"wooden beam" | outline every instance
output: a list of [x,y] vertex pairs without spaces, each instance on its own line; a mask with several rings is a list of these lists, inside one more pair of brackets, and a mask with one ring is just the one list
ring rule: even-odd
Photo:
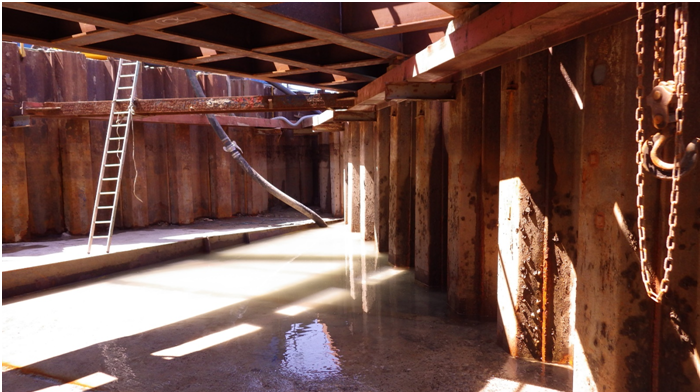
[[312,125],[316,126],[331,122],[356,121],[376,121],[377,116],[375,111],[358,111],[336,110],[327,110],[321,114],[312,118]]
[[[227,13],[204,6],[160,15],[150,18],[131,23],[128,25],[153,30],[157,30],[209,19],[225,15]],[[125,37],[133,34],[126,32],[122,32],[108,29],[91,32],[83,35],[62,38],[55,41],[74,45],[83,46]]]
[[602,28],[609,24],[618,22],[634,15],[634,4],[630,3],[501,3],[420,52],[358,91],[357,104],[376,104],[385,100],[386,84],[402,82],[436,82],[450,78],[460,80],[513,60],[562,43]]
[[[135,115],[178,114],[234,113],[239,112],[270,112],[315,110],[333,108],[347,108],[353,105],[354,100],[349,92],[344,94],[289,95],[232,97],[155,99],[137,99],[134,103]],[[110,113],[112,101],[93,101],[89,102],[23,102],[23,114],[41,117],[85,117],[106,116]],[[122,111],[127,110],[127,102],[118,102],[115,110]]]
[[[368,59],[366,60],[352,61],[348,62],[324,65],[325,68],[332,69],[341,69],[362,67],[389,63],[389,61],[385,59]],[[266,73],[254,74],[255,77],[276,77],[305,74],[315,72],[307,69],[293,69],[295,70],[281,71]],[[350,80],[351,83],[357,83],[357,80]]]
[[[453,18],[450,14],[435,10],[435,5],[431,6],[424,3],[410,3],[393,6],[384,13],[393,17],[381,19],[369,14],[371,10],[367,10],[368,17],[372,18],[378,24],[376,28],[353,31],[352,27],[344,24],[343,28],[345,36],[358,40],[362,40],[431,29],[446,27]],[[314,47],[333,43],[326,39],[320,38],[258,48],[252,50],[261,53],[273,53]],[[353,3],[356,8],[360,3]]]
[[200,3],[210,7],[234,14],[239,16],[311,37],[382,58],[389,58],[402,55],[404,54],[389,49],[353,38],[331,30],[262,9],[255,8],[249,5],[242,3]]
[[390,83],[386,85],[385,100],[455,100],[454,83]]
[[438,8],[451,15],[455,16],[461,10],[473,7],[479,5],[474,3],[466,2],[431,2],[430,4]]

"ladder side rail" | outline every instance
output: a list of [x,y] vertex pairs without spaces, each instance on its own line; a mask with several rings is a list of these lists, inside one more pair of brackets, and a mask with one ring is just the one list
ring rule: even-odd
[[121,79],[122,67],[123,59],[120,60],[117,73],[115,79],[115,87],[107,129],[104,149],[100,172],[98,179],[98,184],[96,193],[90,232],[88,244],[88,255],[91,250],[91,246],[93,242],[100,200],[103,181],[105,173],[112,130],[112,125],[116,104],[116,100],[118,96],[118,89]]
[[124,143],[120,159],[120,164],[118,173],[114,198],[113,202],[111,220],[110,220],[108,237],[107,238],[106,253],[109,253],[111,244],[115,218],[116,216],[116,211],[121,189],[121,184],[124,166],[124,161],[126,157],[128,145],[128,139],[130,131],[133,127],[132,115],[133,113],[133,106],[137,81],[141,64],[137,61],[135,68],[134,75],[131,82],[132,86],[129,103],[125,130],[123,139]]

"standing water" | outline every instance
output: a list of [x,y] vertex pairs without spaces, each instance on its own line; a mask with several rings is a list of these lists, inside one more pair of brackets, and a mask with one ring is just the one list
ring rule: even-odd
[[391,268],[385,255],[376,253],[373,242],[366,242],[342,224],[302,231],[179,260],[7,301],[3,304],[3,391],[35,391],[50,387],[72,390],[157,391],[503,391],[571,391],[571,369],[515,360],[495,344],[496,323],[467,321],[450,315],[445,293],[429,292],[414,283],[413,271]]

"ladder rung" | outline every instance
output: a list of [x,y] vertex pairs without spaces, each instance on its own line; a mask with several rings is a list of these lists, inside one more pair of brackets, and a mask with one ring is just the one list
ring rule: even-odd
[[134,62],[131,62],[125,61],[121,64],[124,65],[134,65],[138,64],[138,61]]
[[103,181],[116,181],[119,179],[117,178],[103,178]]
[[111,220],[109,221],[96,221],[95,224],[111,224]]
[[127,114],[130,112],[128,111],[118,111],[114,112],[114,114]]
[[100,195],[112,195],[116,194],[116,191],[111,191],[113,192],[101,192]]
[[105,167],[118,167],[121,165],[119,164],[105,164]]
[[133,77],[136,75],[134,74],[127,74],[123,75],[119,75],[122,77]]
[[128,125],[126,124],[112,124],[112,127],[125,127]]
[[115,102],[127,102],[131,100],[130,98],[126,98],[122,99],[116,99]]
[[133,86],[122,86],[117,88],[119,89],[117,90],[122,90],[133,89]]
[[98,206],[98,210],[101,209],[112,209],[115,207],[111,206]]
[[126,138],[124,137],[114,137],[112,138],[108,139],[110,140],[122,140]]
[[109,236],[93,236],[93,239],[96,239],[109,238]]

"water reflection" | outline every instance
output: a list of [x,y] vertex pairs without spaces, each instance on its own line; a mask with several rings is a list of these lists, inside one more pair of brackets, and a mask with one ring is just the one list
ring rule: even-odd
[[296,375],[307,378],[322,379],[339,374],[341,369],[337,351],[333,345],[333,341],[327,330],[327,325],[316,319],[311,324],[305,325],[298,323],[292,324],[290,330],[285,333],[286,343],[286,350],[282,364],[283,369]]

